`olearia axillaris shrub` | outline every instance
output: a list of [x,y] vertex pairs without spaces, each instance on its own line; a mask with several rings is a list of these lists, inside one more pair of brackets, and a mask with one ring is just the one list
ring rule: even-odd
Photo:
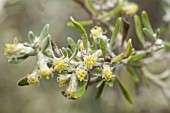
[[[90,25],[92,20],[80,22],[75,21],[71,16],[68,25],[73,27],[77,29],[78,33],[81,35],[81,39],[76,41],[69,37],[67,38],[69,47],[62,47],[60,50],[53,41],[49,32],[49,25],[47,24],[42,30],[39,36],[34,35],[34,34],[31,30],[28,34],[29,42],[19,43],[15,37],[13,44],[6,44],[4,52],[8,59],[8,63],[16,64],[21,62],[31,56],[36,56],[37,58],[36,65],[33,71],[18,81],[18,86],[34,85],[39,84],[42,78],[51,79],[55,78],[58,83],[60,87],[65,87],[65,89],[62,93],[66,98],[71,99],[77,99],[83,96],[89,86],[96,83],[96,88],[98,88],[96,98],[99,98],[105,86],[113,87],[116,82],[119,85],[123,95],[124,95],[128,102],[133,103],[133,100],[129,92],[126,88],[124,84],[119,77],[117,71],[122,66],[126,67],[128,71],[132,76],[133,80],[137,83],[140,81],[137,71],[142,71],[146,70],[143,60],[147,58],[152,57],[154,53],[169,46],[169,42],[166,42],[160,39],[160,28],[154,31],[151,26],[147,13],[143,10],[142,15],[143,28],[141,22],[141,21],[138,15],[135,15],[134,18],[135,23],[136,33],[143,47],[143,50],[135,50],[132,44],[133,40],[127,36],[129,24],[126,20],[122,17],[117,18],[115,26],[109,25],[106,22],[113,17],[118,14],[122,13],[126,15],[130,15],[132,17],[138,9],[138,6],[134,3],[126,2],[120,3],[108,12],[99,12],[97,4],[94,5],[90,0],[86,0],[85,2],[97,18],[99,22],[106,24],[112,32],[112,36],[107,36],[106,32],[100,26],[94,26],[90,31],[89,36],[83,26]],[[166,88],[166,84],[163,81],[153,78],[150,76],[145,76],[149,79],[154,82],[162,88]],[[146,42],[144,36],[146,35],[151,38],[151,42]],[[123,34],[121,34],[121,27],[123,30]],[[123,38],[120,40],[121,36]]]

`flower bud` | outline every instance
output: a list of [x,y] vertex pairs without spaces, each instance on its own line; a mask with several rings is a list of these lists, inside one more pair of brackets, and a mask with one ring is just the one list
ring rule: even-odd
[[95,26],[95,27],[91,29],[91,36],[96,39],[97,38],[101,37],[103,35],[103,31],[101,27]]
[[23,45],[25,44],[19,43],[17,44],[7,44],[5,45],[6,47],[4,51],[5,55],[6,55],[10,58],[14,58],[15,56],[15,58],[20,57],[22,57],[26,55],[31,55],[35,52],[33,48],[25,46]]
[[138,10],[138,5],[134,3],[126,3],[123,8],[123,9],[127,15],[128,14],[131,15],[135,14]]
[[74,97],[73,96],[76,92],[77,91],[77,87],[78,85],[76,76],[73,74],[72,74],[69,84],[69,85],[65,92],[65,96],[68,98]]
[[27,75],[27,82],[30,84],[34,84],[39,82],[39,79],[38,79],[40,75],[39,74],[37,71],[38,70],[34,70],[32,73]]
[[66,74],[68,75],[61,75],[58,77],[57,78],[57,82],[59,82],[59,85],[60,87],[65,86],[67,85],[67,81],[68,83],[71,76],[71,74]]

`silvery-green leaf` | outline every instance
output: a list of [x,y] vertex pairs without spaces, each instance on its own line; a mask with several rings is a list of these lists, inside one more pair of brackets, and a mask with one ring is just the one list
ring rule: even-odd
[[128,59],[128,63],[137,61],[147,56],[148,54],[148,52],[143,51],[145,52],[134,54],[136,55],[131,55]]
[[44,40],[43,39],[48,36],[49,32],[49,24],[46,24],[42,30],[40,34],[40,40]]
[[133,100],[130,94],[126,88],[125,87],[123,83],[118,79],[117,78],[117,83],[118,83],[123,94],[127,101],[131,104],[133,104]]
[[128,58],[132,53],[133,52],[132,41],[133,40],[129,39],[127,44],[126,51],[125,58]]
[[68,47],[67,49],[68,57],[71,57],[72,56],[72,52]]
[[20,63],[26,59],[26,57],[27,59],[29,55],[23,55],[25,56],[14,58],[10,58],[9,57],[8,62],[12,64],[16,64]]
[[80,82],[79,80],[78,86],[78,90],[74,96],[74,98],[77,98],[75,99],[79,98],[84,95],[84,94],[86,90],[86,83],[83,81]]
[[139,40],[144,47],[145,44],[145,40],[143,35],[141,22],[139,16],[135,15],[134,18],[135,23],[135,27],[136,33],[139,39]]
[[78,51],[77,47],[76,49],[70,58],[70,61],[75,58],[78,52]]
[[102,84],[104,81],[102,80],[99,82],[98,83],[96,86],[96,88],[99,88]]
[[34,37],[35,39],[34,33],[31,31],[30,30],[28,34],[28,38],[31,44],[32,43],[34,42]]
[[83,42],[83,44],[87,51],[88,51],[88,37],[86,32],[82,25],[74,20],[71,16],[70,18],[71,22],[72,22],[78,31],[81,35]]
[[111,38],[110,42],[110,46],[112,46],[118,34],[120,29],[121,21],[122,19],[119,17],[116,22],[116,24],[113,32]]
[[118,62],[123,59],[124,55],[123,53],[120,54],[111,59],[112,64],[113,63]]
[[102,55],[105,56],[106,56],[107,52],[107,43],[103,38],[99,38],[100,49],[102,50]]
[[147,11],[142,11],[142,21],[144,25],[144,27],[148,29],[152,34],[154,33],[149,20],[148,15],[146,12]]
[[98,99],[101,95],[103,91],[105,85],[105,81],[104,80],[100,86],[99,85],[98,91],[95,98]]
[[61,48],[62,54],[65,56],[63,57],[67,57],[68,56],[67,49],[63,47],[62,46],[62,50]]
[[[83,21],[78,21],[78,23],[79,23],[83,26],[88,26],[94,23],[93,22],[92,20],[85,20]],[[73,27],[74,29],[75,25],[71,22],[68,22],[67,25],[69,27]]]
[[143,28],[144,33],[150,38],[153,40],[155,40],[156,36],[157,35],[152,32],[147,28]]
[[41,51],[43,52],[49,47],[50,43],[50,36],[48,36],[45,38],[45,42],[44,40],[43,45]]
[[70,45],[72,50],[75,51],[77,47],[77,45],[72,38],[68,37],[67,39],[69,44]]

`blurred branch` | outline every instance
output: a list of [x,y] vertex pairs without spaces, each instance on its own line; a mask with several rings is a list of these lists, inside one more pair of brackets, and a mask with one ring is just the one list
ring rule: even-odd
[[92,18],[94,14],[93,13],[86,4],[85,1],[81,0],[72,0],[74,1],[78,4],[83,7],[83,8],[90,16]]
[[158,77],[154,75],[150,72],[144,67],[142,67],[142,72],[143,70],[144,76],[145,76],[150,80],[161,88],[166,88],[167,86],[167,84],[159,79]]

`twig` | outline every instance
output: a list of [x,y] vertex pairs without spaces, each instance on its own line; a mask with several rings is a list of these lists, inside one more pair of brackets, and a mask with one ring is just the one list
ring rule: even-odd
[[79,5],[83,7],[83,8],[90,16],[92,18],[94,14],[89,8],[86,3],[82,0],[72,0],[74,1],[79,4]]
[[162,88],[166,88],[167,86],[167,84],[162,81],[151,73],[144,67],[143,66],[142,70],[144,74],[144,76],[145,76],[149,79],[154,83],[157,85]]

